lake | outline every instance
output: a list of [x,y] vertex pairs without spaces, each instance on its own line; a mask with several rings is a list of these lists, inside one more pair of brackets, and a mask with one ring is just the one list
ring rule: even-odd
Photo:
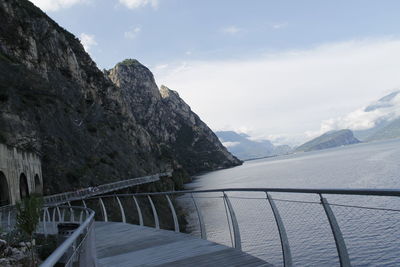
[[[391,188],[400,188],[400,139],[388,141],[360,144],[312,152],[295,154],[245,162],[242,166],[208,173],[194,177],[193,183],[187,184],[186,189],[252,188]],[[329,202],[340,206],[332,205],[332,209],[342,230],[353,266],[400,266],[399,248],[400,212],[388,210],[362,209],[351,206],[373,207],[400,210],[400,199],[392,197],[341,196],[325,195]],[[281,214],[287,233],[295,266],[334,266],[339,264],[334,240],[326,217],[317,195],[272,193],[272,195]],[[228,193],[238,219],[242,240],[243,250],[278,266],[282,266],[282,258],[279,237],[272,213],[264,193]],[[208,238],[219,243],[230,245],[231,240],[224,202],[220,193],[196,194],[196,197],[204,217]],[[195,210],[188,198],[182,197],[181,202],[188,210],[189,231],[199,236],[198,219]]]

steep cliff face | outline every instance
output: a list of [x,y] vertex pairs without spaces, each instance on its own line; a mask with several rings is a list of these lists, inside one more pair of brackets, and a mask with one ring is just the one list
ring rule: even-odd
[[109,78],[120,90],[125,102],[129,103],[131,113],[156,140],[161,146],[165,152],[164,156],[175,159],[180,164],[191,173],[232,166],[240,164],[239,160],[230,154],[207,125],[203,122],[179,96],[177,92],[171,90],[162,85],[159,91],[154,79],[152,72],[135,60],[129,59],[117,64],[113,69],[106,72]]
[[[97,68],[95,64],[84,50],[78,39],[60,27],[45,14],[27,0],[2,0],[0,4],[0,109],[0,142],[39,153],[42,157],[43,174],[45,191],[50,192],[64,191],[79,187],[125,179],[178,167],[179,162],[173,154],[171,148],[160,146],[158,142],[159,137],[148,129],[157,127],[156,123],[149,128],[147,121],[157,123],[159,111],[168,112],[157,107],[163,103],[161,96],[157,96],[158,89],[145,68],[135,68],[134,76],[128,75],[131,82],[150,91],[126,92],[121,90],[122,86],[117,86]],[[222,159],[219,163],[209,167],[210,170],[217,165],[221,165],[230,159]],[[141,106],[136,103],[146,103],[150,105]],[[167,136],[168,130],[160,130]],[[235,165],[236,161],[230,161],[230,165]],[[133,97],[128,97],[131,92]]]

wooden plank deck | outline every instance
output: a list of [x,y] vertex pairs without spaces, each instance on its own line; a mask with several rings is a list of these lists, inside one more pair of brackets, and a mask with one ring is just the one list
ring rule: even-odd
[[95,222],[97,258],[101,267],[110,266],[272,266],[262,260],[236,249],[231,248],[185,234],[145,227],[129,224],[106,222]]

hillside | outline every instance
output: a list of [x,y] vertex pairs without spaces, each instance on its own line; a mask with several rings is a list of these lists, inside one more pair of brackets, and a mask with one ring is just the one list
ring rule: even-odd
[[[119,180],[172,169],[182,172],[195,173],[199,171],[211,170],[238,165],[240,161],[230,155],[204,123],[175,97],[173,101],[169,97],[163,98],[157,96],[158,89],[149,71],[137,61],[131,61],[135,66],[133,72],[128,71],[126,78],[130,80],[120,84],[98,69],[77,38],[62,28],[39,9],[26,0],[2,0],[0,4],[0,39],[0,142],[22,149],[35,152],[41,155],[45,193],[52,193]],[[172,123],[161,123],[159,116],[177,119]],[[151,129],[161,129],[159,135]],[[137,102],[144,103],[141,107],[136,107]],[[189,154],[191,161],[184,161]]]
[[372,134],[367,137],[366,140],[367,141],[385,140],[386,139],[400,138],[400,118],[397,118],[392,121],[388,122],[385,126],[378,129]]
[[336,131],[331,131],[324,134],[318,137],[307,142],[296,148],[296,151],[302,151],[306,152],[308,151],[319,150],[336,147],[346,145],[355,144],[361,142],[357,139],[356,139],[351,131],[347,129]]
[[291,152],[291,147],[284,145],[279,146],[275,146],[268,140],[260,140],[254,141],[250,139],[248,135],[244,134],[239,134],[233,131],[217,131],[216,134],[223,143],[231,153],[239,158],[239,159],[244,160],[271,156],[287,154]]

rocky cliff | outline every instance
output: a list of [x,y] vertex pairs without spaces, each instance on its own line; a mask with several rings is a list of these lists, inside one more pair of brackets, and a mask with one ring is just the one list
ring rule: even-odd
[[178,93],[162,85],[159,90],[149,69],[144,66],[134,59],[129,59],[117,64],[113,69],[106,71],[106,74],[120,91],[124,101],[130,107],[129,111],[138,121],[151,135],[161,147],[163,152],[167,152],[162,155],[174,159],[192,174],[198,172],[232,166],[232,163],[240,165],[240,161],[230,154],[207,125],[202,121],[180,97]]
[[[162,97],[150,72],[135,60],[119,64],[107,74],[101,72],[85,51],[77,38],[59,26],[45,14],[27,0],[1,0],[0,5],[0,105],[0,142],[23,149],[37,152],[42,158],[43,174],[45,191],[49,193],[68,190],[78,187],[104,183],[182,167],[190,173],[232,166],[241,163],[225,150],[205,124],[186,106],[181,109],[173,109],[174,103],[171,97]],[[185,112],[189,117],[181,116]]]
[[347,129],[342,129],[344,130],[332,131],[328,132],[316,138],[311,140],[296,148],[296,151],[303,151],[305,152],[315,150],[319,150],[336,147],[340,146],[353,144],[360,143],[360,141],[354,137],[353,132]]

